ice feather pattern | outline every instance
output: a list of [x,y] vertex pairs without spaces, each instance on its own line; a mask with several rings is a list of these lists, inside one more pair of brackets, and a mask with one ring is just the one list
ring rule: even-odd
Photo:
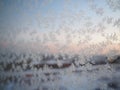
[[120,0],[0,0],[0,62],[0,90],[119,90],[120,88]]

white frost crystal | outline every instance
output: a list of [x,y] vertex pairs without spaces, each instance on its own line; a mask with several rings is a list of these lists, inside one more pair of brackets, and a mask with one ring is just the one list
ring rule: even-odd
[[117,60],[118,56],[116,55],[114,56],[108,56],[107,61],[108,59],[108,62],[112,63]]
[[57,64],[60,68],[63,64],[60,60],[57,60]]

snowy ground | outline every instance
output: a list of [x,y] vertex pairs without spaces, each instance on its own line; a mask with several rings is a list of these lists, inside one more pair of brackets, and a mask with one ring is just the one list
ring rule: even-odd
[[[18,69],[19,64],[16,65],[15,62],[11,65],[10,63],[14,61],[8,62],[6,63],[8,64],[2,63],[5,61],[1,61],[0,64],[1,67],[0,72],[0,90],[120,90],[120,58],[116,58],[115,57],[116,61],[112,63],[107,62],[106,57],[101,55],[99,56],[95,56],[85,62],[79,62],[81,61],[76,59],[75,58],[76,62],[71,60],[52,60],[40,61],[38,66],[38,61],[33,63],[29,63],[30,67],[28,69],[28,63],[26,66],[25,62],[23,63],[22,68],[20,66]],[[9,66],[9,68],[8,68],[4,66]]]

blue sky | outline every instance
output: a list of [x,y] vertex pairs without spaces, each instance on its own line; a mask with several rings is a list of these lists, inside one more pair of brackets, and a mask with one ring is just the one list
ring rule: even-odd
[[[55,17],[54,16],[55,20],[62,12],[65,13],[64,9],[65,9],[69,10],[67,11],[74,15],[76,13],[80,12],[80,10],[82,10],[86,13],[92,18],[96,20],[97,18],[98,20],[100,16],[95,14],[95,12],[91,10],[88,4],[88,1],[90,0],[68,0],[68,1],[67,5],[65,0],[54,0],[56,1],[50,0],[31,0],[27,1],[21,0],[2,0],[0,1],[1,3],[0,8],[1,8],[0,12],[1,12],[0,16],[1,24],[0,22],[1,27],[6,28],[11,28],[19,27],[17,28],[28,26],[27,24],[32,24],[31,28],[32,27],[36,29],[40,29],[41,31],[40,27],[37,27],[37,21],[36,19],[38,14],[40,14],[42,18],[42,16],[49,16],[51,11],[53,12]],[[100,7],[104,8],[106,12],[105,14],[114,14],[108,7],[108,6],[105,1],[106,0],[95,0],[95,4],[99,7]],[[43,4],[47,3],[46,4],[46,5]],[[76,5],[76,9],[75,7]],[[116,13],[115,14],[116,16]]]
[[[1,13],[0,17],[1,23],[0,25],[3,27],[8,28],[6,29],[10,28],[21,27],[21,23],[23,27],[27,25],[29,23],[31,23],[34,28],[36,28],[36,25],[35,24],[37,23],[36,19],[36,15],[40,13],[43,16],[49,16],[49,11],[53,11],[54,15],[55,13],[55,17],[56,17],[62,13],[60,12],[64,12],[64,8],[66,8],[67,6],[68,11],[73,14],[80,11],[80,10],[84,10],[92,16],[95,16],[95,13],[91,12],[91,11],[88,6],[87,4],[88,4],[87,0],[76,0],[74,1],[72,0],[69,5],[69,2],[68,5],[66,3],[66,7],[65,6],[65,1],[63,0],[56,0],[51,2],[46,0],[46,2],[43,0],[36,0],[36,4],[34,0],[25,1],[23,0],[1,0],[1,4],[2,4],[0,8],[1,8]],[[102,0],[98,0],[100,1],[96,3],[105,4],[101,2],[103,1]],[[76,3],[78,6],[75,10],[74,6]],[[43,4],[46,3],[46,5]]]
[[[40,41],[45,41],[45,44],[48,44],[48,48],[51,45],[48,43],[55,43],[60,44],[64,43],[61,41],[69,41],[65,38],[60,39],[62,38],[61,37],[66,37],[65,33],[69,33],[68,37],[69,36],[71,36],[71,40],[72,44],[76,44],[79,40],[80,41],[77,37],[77,36],[81,35],[82,38],[81,32],[86,32],[86,28],[89,32],[90,30],[87,29],[95,29],[93,31],[94,33],[98,29],[98,25],[101,24],[101,26],[105,27],[105,30],[103,31],[98,32],[97,34],[105,32],[106,35],[110,30],[110,34],[114,33],[118,33],[119,35],[118,31],[119,27],[117,28],[113,26],[116,20],[118,20],[120,15],[120,10],[118,9],[117,8],[115,12],[112,8],[115,7],[119,7],[116,3],[120,0],[115,0],[115,3],[112,4],[112,6],[109,6],[107,2],[108,0],[0,0],[0,34],[0,44],[1,49],[4,45],[3,43],[6,39],[7,46],[12,46],[13,43],[17,47],[20,42],[24,41],[25,45],[29,42],[34,43],[34,42],[39,45],[45,45],[41,42],[36,41],[40,39]],[[45,33],[49,36],[47,37],[52,39],[52,37],[48,35],[50,32],[54,33],[55,37],[53,38],[57,38],[58,43],[53,40],[50,41],[45,39],[44,33]],[[98,35],[99,37],[96,37],[96,33],[94,35],[96,38],[96,40],[91,40],[92,44],[93,42],[94,41],[99,42],[103,41],[103,38]],[[108,25],[104,20],[106,18],[112,18],[112,23]],[[77,32],[75,31],[79,31],[80,35],[72,32]],[[94,36],[90,36],[90,33],[86,33],[91,37],[91,38]],[[29,34],[34,32],[36,34],[32,35],[31,34]],[[61,35],[58,39],[57,35],[59,36],[60,33]],[[115,32],[112,30],[116,28]],[[74,34],[76,38],[73,38]],[[105,42],[107,40],[105,39],[104,39]],[[24,45],[21,47],[25,47]],[[70,30],[65,30],[68,29]],[[37,36],[37,40],[36,39]]]

